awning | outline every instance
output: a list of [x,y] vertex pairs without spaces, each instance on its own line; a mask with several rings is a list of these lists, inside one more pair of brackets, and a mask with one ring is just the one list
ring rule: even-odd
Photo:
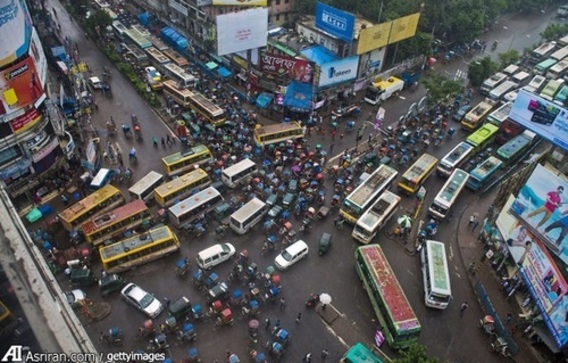
[[267,108],[270,103],[271,103],[273,99],[273,95],[269,94],[270,93],[263,92],[257,97],[256,102],[256,106],[262,109],[263,109]]
[[209,62],[205,64],[207,65],[206,66],[209,70],[213,70],[217,68],[218,66],[218,64],[214,62]]
[[292,81],[289,85],[286,92],[284,99],[284,106],[298,110],[307,111],[311,110],[312,96],[312,85],[295,81]]
[[227,69],[225,67],[221,67],[216,70],[221,77],[226,78],[231,76],[231,72]]

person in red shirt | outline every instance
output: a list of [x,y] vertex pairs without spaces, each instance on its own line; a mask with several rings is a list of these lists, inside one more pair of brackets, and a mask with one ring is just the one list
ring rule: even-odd
[[538,228],[548,221],[548,220],[552,215],[556,209],[560,206],[562,202],[561,195],[564,189],[564,186],[559,186],[556,191],[551,191],[547,193],[547,197],[546,201],[544,205],[531,212],[527,214],[526,218],[530,218],[541,213],[545,213],[543,217],[535,227]]

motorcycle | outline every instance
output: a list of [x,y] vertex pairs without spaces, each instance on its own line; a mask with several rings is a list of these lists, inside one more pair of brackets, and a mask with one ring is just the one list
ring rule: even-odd
[[164,351],[169,348],[169,344],[167,342],[167,338],[165,334],[161,333],[154,338],[155,339],[150,340],[146,350],[149,352],[159,352]]
[[484,332],[489,335],[494,336],[495,334],[494,318],[490,315],[487,315],[483,317],[483,318],[479,320],[478,325],[479,328],[483,329]]
[[101,332],[100,340],[108,345],[118,346],[122,346],[122,331],[117,327],[114,327],[110,328],[108,333]]
[[491,347],[492,351],[501,355],[505,357],[509,357],[511,356],[509,350],[507,341],[503,338],[499,336],[492,344],[491,342]]
[[307,308],[315,308],[319,302],[319,295],[313,294],[311,294],[311,295],[305,304]]

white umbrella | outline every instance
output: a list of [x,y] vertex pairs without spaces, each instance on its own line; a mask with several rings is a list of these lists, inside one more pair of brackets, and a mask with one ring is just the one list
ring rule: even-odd
[[408,216],[404,214],[405,215],[401,215],[397,220],[398,225],[402,228],[408,229],[406,228],[411,228],[412,222],[411,218]]
[[332,300],[332,298],[329,294],[325,293],[321,293],[319,298],[321,303],[325,305],[330,304]]

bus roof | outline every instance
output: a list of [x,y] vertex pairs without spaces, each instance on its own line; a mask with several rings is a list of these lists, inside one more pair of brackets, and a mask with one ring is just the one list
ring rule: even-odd
[[349,201],[358,205],[363,205],[365,201],[369,199],[376,191],[378,186],[385,183],[387,181],[398,174],[396,170],[384,164],[382,164],[360,185],[347,197]]
[[441,164],[446,164],[450,166],[454,166],[463,156],[465,154],[469,152],[473,149],[473,146],[465,142],[461,142],[452,150],[441,160]]
[[101,248],[100,253],[102,259],[107,260],[111,259],[126,252],[137,249],[145,245],[153,243],[156,241],[174,236],[172,230],[167,226],[162,226],[131,237]]
[[163,53],[173,61],[177,63],[177,65],[184,66],[189,65],[189,64],[188,60],[184,57],[182,56],[174,50],[170,49],[168,49],[163,51]]
[[164,184],[159,186],[155,189],[155,193],[159,195],[165,195],[172,191],[178,190],[181,187],[196,180],[198,180],[203,177],[208,177],[208,175],[203,169],[199,168],[187,173]]
[[176,92],[185,97],[188,97],[193,95],[193,91],[192,93],[189,89],[183,88],[178,88],[177,82],[174,80],[170,79],[163,82],[163,86],[168,90],[173,91],[171,92]]
[[495,169],[500,167],[503,163],[501,160],[493,156],[489,156],[489,157],[471,171],[471,176],[479,180],[484,179],[488,174],[492,173]]
[[150,56],[161,65],[164,65],[170,63],[170,59],[157,49],[153,47],[150,47],[146,49],[147,54]]
[[228,175],[226,176],[231,176],[235,174],[256,164],[255,162],[247,158],[245,158],[237,163],[224,169],[223,170],[223,174]]
[[83,223],[81,227],[85,235],[87,235],[105,226],[105,225],[113,223],[117,221],[123,220],[139,212],[145,210],[149,210],[143,200],[137,199],[136,200],[103,214],[89,220]]
[[402,198],[389,190],[385,190],[378,199],[373,206],[362,215],[357,223],[370,228],[374,229],[376,225],[382,221],[385,216],[385,212],[394,204],[398,204]]
[[498,131],[498,127],[492,124],[488,123],[489,124],[484,124],[481,128],[472,134],[468,136],[467,141],[469,143],[472,145],[477,146],[483,143],[486,139],[490,137]]
[[291,128],[301,128],[300,124],[296,121],[293,121],[293,122],[274,124],[267,125],[261,126],[255,129],[254,132],[258,134],[262,134],[277,133],[277,132],[289,130]]
[[377,282],[376,288],[382,290],[381,294],[386,304],[386,308],[390,313],[395,324],[401,329],[407,330],[420,328],[420,324],[410,304],[380,246],[376,245],[365,246],[359,247],[360,254],[366,263],[373,279]]
[[203,204],[203,202],[215,197],[221,195],[218,190],[213,187],[209,187],[201,191],[168,208],[173,215],[178,216],[182,214],[187,210],[191,209],[197,205]]
[[82,214],[85,210],[89,209],[107,199],[113,195],[117,194],[121,194],[120,190],[113,186],[108,184],[100,189],[90,194],[84,198],[61,212],[60,211],[59,217],[65,220],[70,220],[77,214]]
[[347,351],[344,356],[345,363],[383,363],[383,361],[378,357],[362,343],[358,342]]
[[520,134],[511,139],[497,150],[497,154],[504,159],[507,160],[518,153],[521,149],[525,148],[532,141],[524,135]]
[[163,162],[169,165],[178,161],[181,159],[194,154],[197,154],[205,152],[209,150],[205,145],[200,144],[188,149],[172,154],[162,158]]
[[193,100],[194,101],[198,103],[204,108],[213,116],[219,116],[224,114],[224,110],[219,106],[208,99],[205,96],[198,92],[193,92],[193,95],[191,96]]
[[459,169],[455,169],[455,170],[448,180],[443,189],[439,195],[445,202],[449,202],[455,198],[456,194],[460,192],[463,186],[467,180],[469,176],[469,174],[463,170]]
[[163,179],[163,175],[159,173],[154,171],[150,171],[149,173],[137,182],[131,187],[129,188],[129,192],[136,194],[138,194],[144,191],[150,186],[157,182],[161,179]]
[[487,121],[491,123],[495,124],[498,126],[507,119],[510,112],[512,108],[513,102],[507,102],[494,111],[488,116]]
[[231,215],[231,218],[237,220],[235,221],[241,222],[250,216],[252,211],[256,211],[257,210],[265,207],[266,203],[257,198],[253,198],[248,202]]
[[438,159],[430,154],[424,153],[403,175],[402,178],[410,181],[416,183],[418,178],[427,170],[431,168],[432,164],[436,164],[438,161]]
[[486,114],[494,107],[494,103],[487,101],[489,100],[486,100],[482,101],[466,114],[464,118],[466,122],[476,122],[482,117]]
[[172,63],[168,63],[163,67],[168,71],[169,71],[174,74],[178,77],[184,80],[195,81],[195,77],[184,70],[184,69],[177,65]]
[[429,267],[429,273],[432,278],[432,289],[434,293],[438,293],[451,295],[450,278],[448,268],[444,243],[436,241],[429,240],[426,242],[427,254],[430,260],[428,265]]

